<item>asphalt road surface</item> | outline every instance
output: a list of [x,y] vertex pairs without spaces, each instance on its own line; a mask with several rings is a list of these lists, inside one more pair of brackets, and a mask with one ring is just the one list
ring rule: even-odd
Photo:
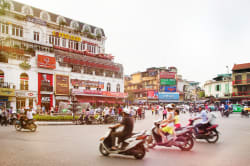
[[[222,118],[218,115],[217,121],[219,125],[218,129],[221,134],[219,140],[216,144],[209,144],[204,141],[196,141],[193,149],[189,152],[184,152],[177,148],[172,148],[156,147],[148,152],[143,160],[136,160],[132,157],[114,155],[107,157],[102,156],[99,152],[98,148],[99,144],[99,138],[103,136],[108,130],[108,125],[80,125],[46,126],[38,126],[37,132],[33,133],[28,131],[20,132],[15,131],[14,126],[0,127],[0,166],[81,166],[124,166],[132,165],[135,166],[139,165],[148,166],[237,166],[250,166],[250,118],[242,118],[238,115],[233,115],[228,118]],[[139,131],[145,129],[150,130],[155,119],[161,118],[161,116],[153,115],[153,117],[149,111],[144,120],[137,120],[135,124],[135,131]],[[187,124],[187,119],[191,116],[188,114],[180,114],[181,125]]]

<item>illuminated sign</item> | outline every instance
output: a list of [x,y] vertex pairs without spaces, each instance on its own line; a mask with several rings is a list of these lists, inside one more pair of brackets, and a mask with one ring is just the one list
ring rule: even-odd
[[67,39],[79,42],[81,42],[81,37],[76,36],[67,34],[61,32],[57,32],[53,31],[52,34],[54,36]]

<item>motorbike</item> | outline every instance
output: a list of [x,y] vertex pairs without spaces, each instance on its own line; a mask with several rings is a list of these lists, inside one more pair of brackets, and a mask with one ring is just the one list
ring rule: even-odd
[[166,143],[162,143],[162,137],[159,135],[158,130],[160,127],[160,121],[156,121],[155,123],[154,121],[154,127],[152,127],[151,134],[147,139],[147,146],[150,148],[154,148],[157,144],[157,146],[161,146],[170,147],[174,146],[179,148],[183,151],[190,151],[193,147],[194,143],[192,135],[192,128],[190,127],[183,127],[176,130],[176,134],[177,138],[176,140],[173,140],[169,134],[167,133],[164,135],[166,136],[168,141]]
[[194,121],[193,119],[189,119],[189,123],[188,126],[193,126],[193,133],[192,135],[194,139],[204,139],[209,143],[216,143],[218,141],[219,137],[219,132],[217,130],[218,124],[216,124],[212,125],[209,121],[208,124],[208,125],[205,131],[201,131],[198,129],[197,128],[198,132],[198,134],[195,130],[193,125]]
[[100,152],[103,156],[107,156],[110,154],[116,154],[133,156],[137,159],[143,159],[146,153],[147,149],[147,147],[145,147],[145,141],[147,136],[146,131],[141,132],[139,133],[135,133],[130,136],[126,137],[121,140],[119,140],[119,145],[117,150],[113,150],[111,149],[112,145],[111,136],[112,132],[115,132],[116,129],[112,127],[105,137],[102,137],[100,140],[99,150]]
[[231,112],[228,110],[222,110],[221,115],[223,118],[224,116],[228,118]]
[[28,129],[33,132],[35,132],[37,127],[36,123],[35,125],[35,120],[33,120],[25,121],[24,119],[22,123],[20,120],[16,120],[15,123],[15,127],[16,131],[21,131],[23,129]]
[[248,111],[243,109],[241,112],[241,117],[245,117],[243,116],[248,117],[249,117],[249,115]]
[[11,125],[14,125],[17,119],[17,116],[18,115],[15,114],[11,115],[11,116],[9,120],[9,124]]

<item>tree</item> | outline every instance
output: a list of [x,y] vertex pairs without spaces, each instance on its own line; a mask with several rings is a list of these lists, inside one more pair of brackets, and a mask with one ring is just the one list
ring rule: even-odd
[[0,15],[5,15],[6,13],[6,9],[9,10],[10,10],[10,3],[6,0],[0,0]]

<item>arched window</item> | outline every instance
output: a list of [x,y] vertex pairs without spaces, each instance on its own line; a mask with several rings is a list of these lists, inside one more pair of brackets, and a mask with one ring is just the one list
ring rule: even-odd
[[41,19],[46,21],[50,21],[51,19],[51,18],[48,12],[44,11],[41,11],[40,16]]
[[29,89],[28,87],[29,83],[28,85],[29,78],[27,74],[26,73],[22,73],[20,76],[20,90],[28,90]]
[[91,30],[90,26],[85,24],[82,28],[82,32],[89,32],[90,34]]
[[32,15],[33,17],[33,11],[31,7],[25,5],[25,6],[22,7],[22,13],[26,15]]
[[0,87],[2,87],[4,82],[4,73],[1,69],[0,71]]
[[111,84],[109,83],[107,83],[107,91],[109,91],[110,93],[111,89]]
[[116,89],[117,92],[120,92],[120,84],[117,84]]

